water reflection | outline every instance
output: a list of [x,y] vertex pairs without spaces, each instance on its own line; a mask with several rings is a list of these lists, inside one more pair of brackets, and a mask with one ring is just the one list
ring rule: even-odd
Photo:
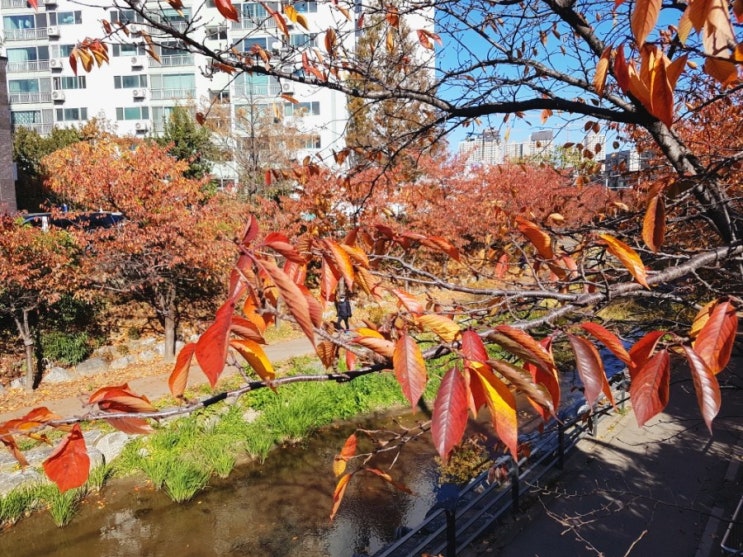
[[331,468],[332,458],[352,429],[339,428],[310,441],[305,447],[275,451],[262,467],[244,466],[226,480],[215,481],[208,489],[187,504],[176,505],[161,493],[120,481],[105,490],[100,501],[88,500],[67,528],[56,528],[46,512],[29,518],[0,535],[0,557],[78,557],[82,555],[116,557],[213,557],[229,556],[304,557],[348,557],[355,552],[374,552],[393,539],[396,530],[401,524],[411,526],[420,522],[433,502],[437,479],[433,463],[433,449],[428,441],[421,440],[404,452],[394,467],[394,476],[402,478],[415,495],[400,493],[384,482],[371,476],[352,482],[347,490],[341,511],[332,524],[329,520],[334,484]]

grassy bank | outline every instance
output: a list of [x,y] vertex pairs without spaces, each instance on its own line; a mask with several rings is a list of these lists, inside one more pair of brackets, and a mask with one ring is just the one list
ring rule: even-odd
[[[323,427],[337,421],[347,420],[373,412],[407,405],[393,374],[388,372],[364,376],[347,383],[317,382],[296,383],[283,386],[276,392],[264,389],[249,393],[238,399],[208,408],[187,416],[157,425],[154,433],[133,439],[111,466],[94,470],[87,486],[61,494],[55,486],[47,483],[20,487],[0,499],[0,525],[8,526],[34,511],[47,510],[57,525],[62,526],[70,521],[79,502],[90,492],[99,489],[109,478],[139,477],[165,492],[176,502],[187,501],[205,487],[213,476],[227,477],[238,463],[252,460],[262,462],[270,451],[282,446],[299,443]],[[309,358],[297,358],[284,368],[284,374],[317,373],[316,363]],[[430,383],[425,397],[430,401],[438,385],[440,372],[429,369]]]

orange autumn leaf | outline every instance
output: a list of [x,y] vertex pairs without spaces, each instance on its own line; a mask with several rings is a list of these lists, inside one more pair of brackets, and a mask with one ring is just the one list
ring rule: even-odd
[[619,260],[635,279],[638,283],[647,288],[649,288],[647,281],[647,273],[640,257],[635,250],[623,242],[608,234],[599,234],[599,236],[607,245],[607,250]]

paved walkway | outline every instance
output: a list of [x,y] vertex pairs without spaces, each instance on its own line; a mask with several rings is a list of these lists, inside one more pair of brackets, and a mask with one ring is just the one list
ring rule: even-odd
[[459,557],[495,555],[505,557],[640,556],[706,557],[724,555],[720,547],[721,539],[743,491],[743,359],[732,366],[737,372],[725,371],[718,376],[723,387],[722,408],[714,423],[712,437],[701,419],[692,382],[687,371],[674,370],[670,401],[665,411],[639,430],[632,412],[600,422],[597,436],[581,440],[568,459],[561,475],[543,489],[535,489],[525,510],[471,548],[460,552]]
[[[314,354],[314,350],[306,336],[294,339],[278,342],[263,347],[270,361],[275,363],[285,361],[293,357]],[[140,378],[129,381],[129,386],[135,393],[146,396],[151,400],[156,400],[170,394],[168,386],[168,374]],[[89,411],[90,407],[86,406],[87,397],[71,397],[57,400],[46,401],[43,405],[47,407],[52,411],[64,417],[78,416]],[[207,379],[195,363],[189,375],[189,387],[208,383]],[[26,414],[32,408],[20,408],[8,413],[0,414],[0,423]],[[223,377],[228,377],[238,371],[233,368],[226,368]]]

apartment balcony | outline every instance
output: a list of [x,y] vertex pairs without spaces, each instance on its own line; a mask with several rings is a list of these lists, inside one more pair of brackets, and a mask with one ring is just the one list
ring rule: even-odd
[[170,55],[165,55],[160,57],[160,63],[162,67],[189,66],[193,65],[194,61],[193,55],[189,53],[182,53],[184,54]]
[[7,65],[7,72],[10,73],[35,72],[49,71],[49,60],[37,60],[35,61],[29,61],[17,62],[9,61]]
[[150,92],[151,100],[174,100],[191,99],[195,98],[196,94],[195,88],[191,88],[189,89],[152,89]]
[[9,98],[10,104],[27,104],[51,102],[51,90],[46,92],[15,93],[10,93]]
[[46,124],[32,123],[34,124],[19,124],[13,125],[11,131],[15,133],[19,128],[24,128],[35,132],[42,136],[46,136],[51,133],[54,125],[50,123]]
[[253,85],[248,87],[242,86],[235,86],[235,97],[249,99],[254,97],[277,96],[282,92],[281,87],[279,83],[276,82],[264,85]]
[[263,29],[273,29],[277,27],[277,23],[273,17],[270,17],[258,22],[250,18],[242,18],[237,22],[231,21],[231,30],[239,30],[254,29],[258,28]]
[[39,27],[41,28],[17,29],[4,30],[5,40],[9,42],[14,41],[43,40],[48,38],[48,27]]
[[0,0],[0,8],[5,9],[21,9],[31,7],[27,0]]

